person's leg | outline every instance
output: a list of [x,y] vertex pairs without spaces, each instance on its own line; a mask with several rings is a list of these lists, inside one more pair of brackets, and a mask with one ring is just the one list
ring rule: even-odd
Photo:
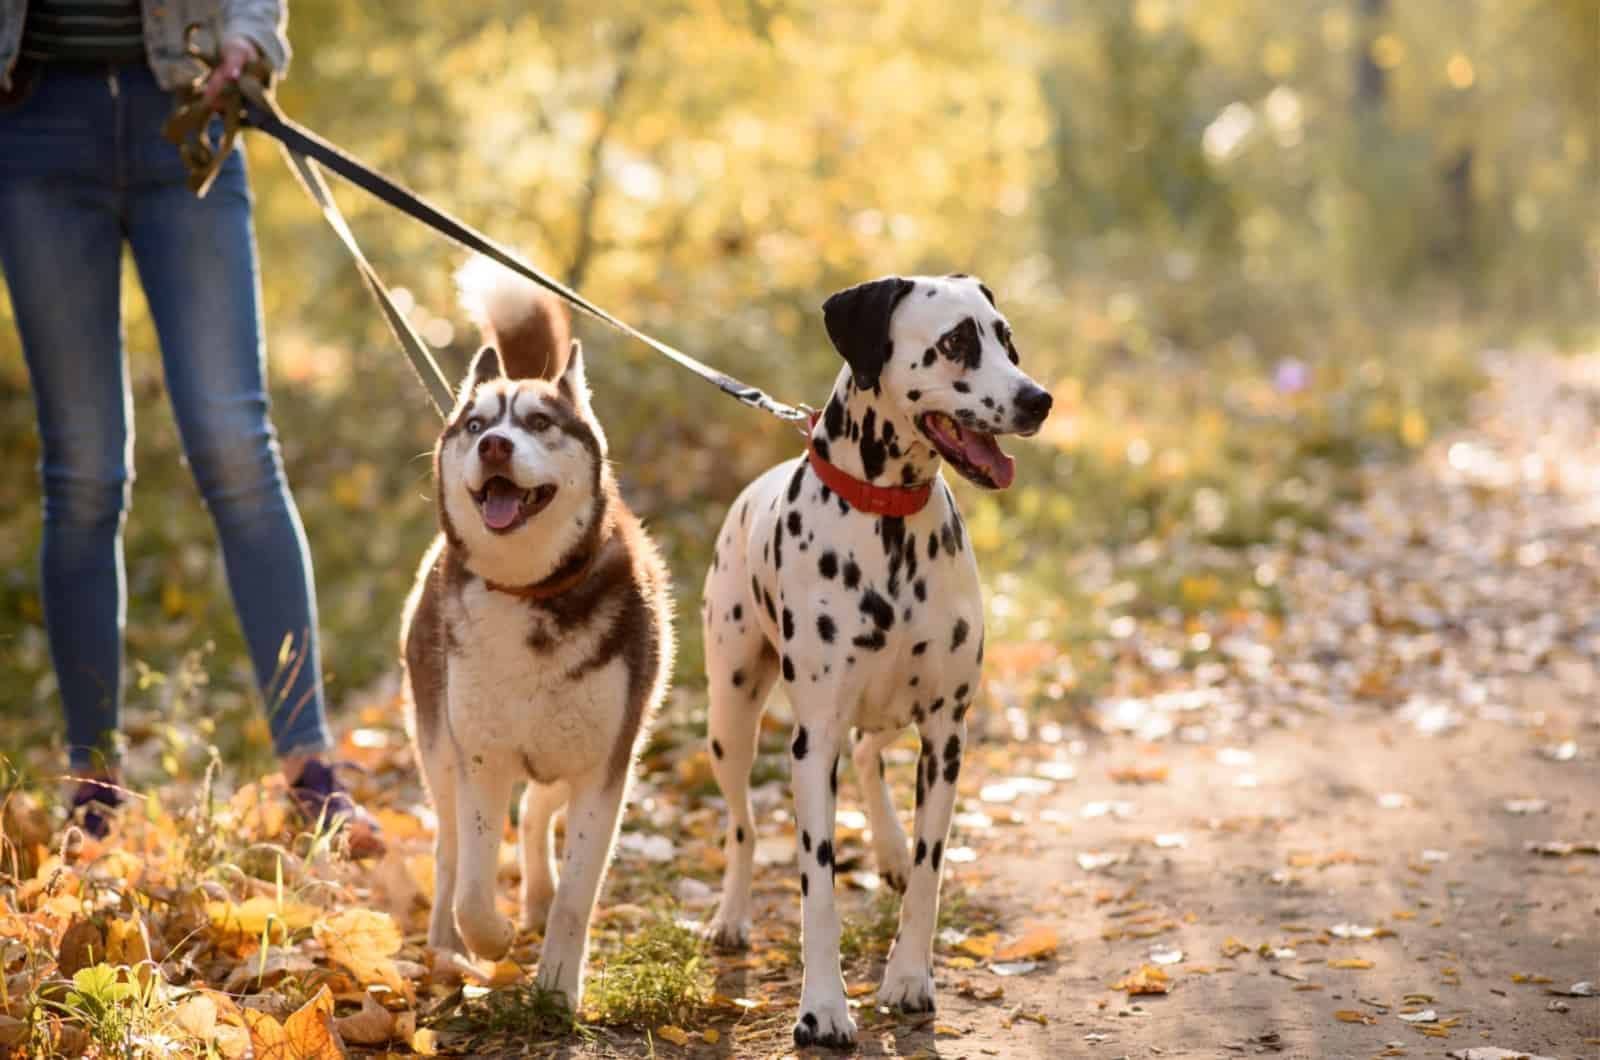
[[96,130],[97,107],[110,107],[103,79],[47,77],[28,101],[0,115],[0,267],[8,286],[34,394],[41,448],[43,530],[39,561],[46,630],[65,714],[70,763],[78,775],[115,773],[113,744],[119,718],[121,651],[126,599],[121,537],[131,465],[131,410],[120,327],[119,288],[122,237],[115,188],[108,179],[107,154]]
[[182,182],[153,181],[130,188],[129,240],[160,340],[167,382],[187,459],[220,537],[229,585],[266,706],[276,751],[283,757],[324,750],[331,744],[325,720],[311,561],[302,525],[288,488],[268,408],[259,309],[259,291],[249,197],[240,155],[233,155],[205,199],[196,199]]

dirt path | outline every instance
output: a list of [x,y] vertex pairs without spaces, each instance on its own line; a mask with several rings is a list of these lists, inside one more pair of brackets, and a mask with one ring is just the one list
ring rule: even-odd
[[[953,907],[939,956],[940,1013],[920,1022],[875,1014],[864,994],[860,1054],[939,1057],[1434,1056],[1485,1046],[1559,1057],[1600,1057],[1600,997],[1557,995],[1581,982],[1600,983],[1600,670],[1600,446],[1600,364],[1490,360],[1491,383],[1468,432],[1436,442],[1413,468],[1375,471],[1363,503],[1337,514],[1332,531],[1301,543],[1281,574],[1291,617],[1281,626],[1245,619],[1211,645],[1211,662],[1184,669],[1159,665],[1160,653],[1187,630],[1139,629],[1120,649],[1144,666],[1078,726],[1005,734],[1006,718],[993,712],[982,764],[966,775],[945,892]],[[718,1044],[690,1043],[692,1055],[784,1056],[799,968],[772,957],[797,932],[798,902],[787,867],[772,865],[760,872],[757,959],[718,959],[720,991],[767,1002],[723,1027]],[[1059,937],[1055,954],[1028,965],[993,960],[992,949],[1042,929]],[[870,936],[880,900],[858,889],[844,895],[847,923]],[[1165,993],[1134,995],[1114,985],[1146,968],[1167,976]],[[869,951],[846,963],[849,985],[874,983],[882,962]],[[870,864],[859,842],[840,880],[870,882]],[[627,1051],[640,1043],[610,1039],[581,1052]],[[692,908],[706,890],[690,883],[679,890]]]

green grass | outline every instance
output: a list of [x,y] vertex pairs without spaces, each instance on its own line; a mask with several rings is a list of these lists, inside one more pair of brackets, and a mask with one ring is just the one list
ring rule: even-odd
[[603,1024],[651,1028],[667,1023],[687,1023],[709,1001],[713,976],[697,934],[665,913],[660,914],[637,934],[627,938],[621,951],[608,957],[591,972],[584,1001],[585,1016]]

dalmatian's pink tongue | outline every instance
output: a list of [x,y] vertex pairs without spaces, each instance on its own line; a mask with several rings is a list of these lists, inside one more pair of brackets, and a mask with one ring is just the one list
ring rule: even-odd
[[964,444],[962,448],[968,459],[985,470],[997,488],[1006,489],[1013,483],[1015,471],[1014,460],[1000,448],[994,435],[963,429],[961,433]]
[[509,528],[516,520],[521,511],[523,492],[507,479],[497,476],[490,479],[484,488],[484,497],[481,507],[482,517],[486,525],[493,530],[503,530]]

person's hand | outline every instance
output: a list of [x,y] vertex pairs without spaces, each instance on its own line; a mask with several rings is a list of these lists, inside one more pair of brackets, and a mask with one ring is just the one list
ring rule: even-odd
[[228,83],[237,81],[245,66],[259,59],[259,51],[251,41],[241,36],[227,36],[222,42],[219,61],[204,86],[203,99],[215,109],[223,88]]

